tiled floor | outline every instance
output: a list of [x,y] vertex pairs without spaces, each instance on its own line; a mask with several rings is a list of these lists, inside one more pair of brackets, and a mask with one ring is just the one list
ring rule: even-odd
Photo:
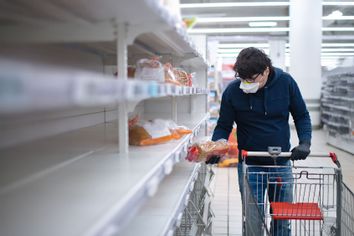
[[[214,168],[216,175],[211,187],[214,191],[214,198],[211,206],[214,212],[215,216],[213,220],[213,236],[238,236],[242,234],[241,218],[242,216],[241,197],[238,189],[237,172],[237,168]],[[312,148],[312,152],[327,152],[332,151],[336,152],[342,165],[344,181],[353,191],[354,189],[354,156],[348,153],[344,152],[326,144],[326,135],[324,131],[320,130],[313,131]],[[331,162],[322,159],[312,158],[308,158],[306,161],[298,162],[298,165],[303,165],[316,166],[320,164],[323,165],[331,165]],[[292,138],[291,142],[294,147],[297,143],[296,132],[292,129]]]

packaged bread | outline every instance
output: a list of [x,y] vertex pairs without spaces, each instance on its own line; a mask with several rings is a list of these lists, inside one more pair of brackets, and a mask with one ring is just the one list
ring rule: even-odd
[[173,72],[173,68],[171,64],[169,63],[165,63],[164,66],[164,73],[165,83],[168,83],[180,86],[181,84],[182,83],[178,82],[176,78],[174,73]]
[[137,61],[135,74],[135,78],[141,79],[144,80],[153,80],[161,82],[164,82],[165,78],[165,74],[163,65],[160,62],[157,58],[149,59],[144,58]]
[[174,68],[173,70],[174,76],[175,74],[176,79],[181,85],[186,86],[192,86],[192,82],[191,78],[188,74],[188,73],[183,70],[179,68]]
[[[179,139],[183,136],[192,132],[191,130],[183,126],[179,126],[174,122],[170,120],[155,119],[150,121],[140,121],[134,125],[129,126],[129,144],[131,145],[142,146],[160,144],[165,143],[169,141]],[[136,121],[135,119],[131,119],[130,124]]]
[[213,156],[219,156],[221,157],[227,154],[229,150],[229,146],[227,140],[221,139],[222,140],[214,141],[210,141],[210,140],[198,142],[194,144],[188,148],[188,153],[186,158],[188,161],[195,162],[204,162],[208,160]]
[[167,120],[167,125],[170,131],[174,138],[175,139],[179,139],[183,137],[185,135],[193,133],[191,132],[193,131],[184,126],[177,125],[174,121],[170,120]]
[[153,120],[151,121],[141,121],[137,124],[134,126],[130,127],[129,132],[129,144],[132,145],[144,146],[164,143],[174,139],[174,138],[165,122],[155,121],[157,120]]

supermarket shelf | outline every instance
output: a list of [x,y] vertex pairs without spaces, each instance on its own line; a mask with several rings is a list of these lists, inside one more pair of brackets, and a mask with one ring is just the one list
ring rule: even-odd
[[354,109],[348,108],[350,107],[340,106],[336,105],[327,103],[323,103],[321,104],[325,107],[328,107],[334,109],[345,111],[352,112],[354,111]]
[[[84,234],[93,235],[104,235],[114,229],[118,231],[134,216],[143,203],[155,194],[161,181],[171,172],[173,167],[186,153],[187,146],[193,137],[198,134],[201,126],[206,121],[207,117],[190,124],[183,124],[193,129],[193,134],[185,136],[180,140],[160,145],[145,147],[130,147],[129,154],[119,154],[117,146],[117,128],[115,123],[109,124],[104,124],[89,128],[18,146],[0,151],[1,174],[0,199],[1,203],[0,210],[0,235],[80,235]],[[94,137],[100,140],[90,141],[90,137]]]
[[332,145],[338,148],[350,153],[354,155],[354,140],[353,136],[352,138],[345,137],[341,135],[331,136],[333,135],[328,134],[327,137],[327,142]]
[[190,193],[193,189],[194,184],[198,176],[198,172],[200,168],[200,164],[195,165],[187,162],[183,162],[175,165],[174,170],[171,175],[165,178],[161,184],[155,198],[149,199],[140,212],[120,234],[121,235],[134,236],[149,235],[153,236],[164,235],[172,235],[174,227],[178,225],[182,217],[183,211],[188,203]]
[[327,115],[331,117],[346,119],[346,120],[350,120],[350,117],[346,115],[340,114],[335,114],[335,113],[323,110],[322,113],[322,114]]
[[347,101],[354,102],[354,98],[347,97],[341,96],[337,96],[331,95],[327,93],[325,94],[323,95],[325,95],[324,98],[329,99],[334,99],[338,100]]
[[350,125],[348,122],[347,124],[341,123],[330,121],[328,119],[322,118],[322,121],[328,125],[329,126],[338,127],[349,128],[350,126]]
[[[93,0],[88,3],[84,3],[81,1],[73,1],[59,0],[54,3],[43,0],[37,0],[35,6],[29,4],[24,0],[13,2],[8,2],[1,5],[0,12],[6,22],[14,22],[17,24],[9,25],[4,24],[0,28],[1,40],[7,42],[63,43],[68,42],[113,42],[117,40],[117,29],[121,23],[127,30],[127,39],[128,44],[132,44],[137,36],[145,34],[138,39],[144,42],[151,48],[155,48],[160,53],[174,53],[181,56],[188,54],[200,58],[204,65],[208,65],[201,55],[183,27],[180,19],[170,13],[170,12],[162,3],[162,1],[146,0],[131,1],[127,0],[114,1],[108,0]],[[160,45],[164,45],[169,48],[167,51],[158,49],[165,49]],[[114,49],[116,44],[112,44]]]
[[[138,102],[145,99],[169,96],[178,96],[208,94],[208,90],[200,88],[178,86],[167,84],[157,83],[153,81],[131,80],[123,80],[98,74],[79,71],[69,71],[57,69],[44,68],[12,63],[3,62],[0,66],[1,71],[0,80],[0,114],[7,114],[34,111],[55,110],[68,108],[98,106],[116,104],[120,102]],[[22,68],[20,71],[16,68]]]

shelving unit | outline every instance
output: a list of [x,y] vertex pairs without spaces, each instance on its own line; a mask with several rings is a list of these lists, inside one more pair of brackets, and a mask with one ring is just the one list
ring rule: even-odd
[[354,104],[354,72],[353,68],[340,68],[329,73],[326,82],[322,88],[322,95],[321,102],[322,114],[321,119],[328,131],[328,142],[333,145],[354,154]]
[[[206,61],[182,26],[180,21],[159,1],[148,0],[130,1],[95,0],[85,4],[81,1],[51,1],[37,0],[35,5],[22,1],[1,3],[0,11],[3,16],[0,28],[0,44],[7,46],[0,49],[0,126],[2,132],[0,139],[0,215],[3,220],[0,224],[0,235],[120,235],[129,230],[133,220],[145,214],[144,210],[155,202],[162,202],[164,198],[175,197],[176,207],[164,213],[168,221],[156,221],[156,227],[172,234],[178,228],[176,223],[189,207],[181,200],[198,193],[207,220],[211,214],[205,196],[208,191],[190,187],[199,179],[203,177],[203,188],[207,188],[206,175],[210,176],[209,170],[204,166],[183,162],[188,146],[197,135],[202,136],[206,135],[207,107],[207,94]],[[139,113],[141,119],[170,119],[193,130],[191,135],[186,135],[182,139],[159,145],[144,147],[128,146],[128,116],[130,112]],[[196,87],[185,87],[127,78],[127,66],[142,57],[149,57],[153,55],[162,56],[161,60],[170,62],[191,72],[196,72]],[[115,66],[118,78],[103,73],[107,66]],[[169,194],[167,186],[177,185]],[[203,231],[207,226],[206,222],[197,229]]]

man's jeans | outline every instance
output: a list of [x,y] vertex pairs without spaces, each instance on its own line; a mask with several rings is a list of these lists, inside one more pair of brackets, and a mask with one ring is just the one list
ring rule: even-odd
[[[270,167],[254,166],[248,165],[248,182],[260,209],[260,217],[264,217],[264,208],[268,203],[265,201],[276,202],[292,202],[293,196],[293,188],[292,184],[293,178],[289,160],[289,162],[283,167]],[[270,231],[273,236],[291,236],[290,223],[288,220],[276,220],[273,222],[271,222],[271,227]],[[238,169],[238,174],[239,186],[242,198],[242,204],[244,204],[244,197],[243,193],[244,187],[243,164],[239,162]],[[265,190],[267,190],[268,195],[269,196],[265,197]],[[262,227],[258,225],[257,227]]]

